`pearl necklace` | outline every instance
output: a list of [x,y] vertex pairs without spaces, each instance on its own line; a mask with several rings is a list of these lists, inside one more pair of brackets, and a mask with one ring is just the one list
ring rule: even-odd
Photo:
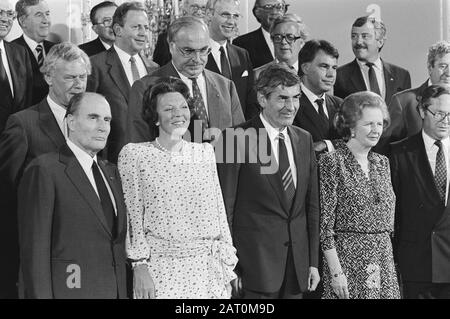
[[155,143],[159,149],[160,148],[163,151],[169,154],[173,155],[177,155],[181,153],[184,145],[183,140],[182,140],[176,144],[174,148],[176,148],[179,144],[183,144],[182,145],[179,150],[180,151],[173,151],[169,150],[164,147],[159,143],[158,138],[156,138],[155,141]]

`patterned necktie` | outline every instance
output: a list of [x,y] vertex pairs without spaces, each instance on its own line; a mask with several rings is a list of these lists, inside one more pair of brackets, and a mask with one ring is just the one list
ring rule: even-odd
[[131,55],[129,62],[130,60],[131,66],[132,77],[133,79],[133,83],[138,80],[140,79],[140,77],[136,62],[136,59],[132,56]]
[[374,63],[368,62],[366,64],[369,68],[369,73],[368,71],[369,76],[369,80],[370,90],[371,91],[378,94],[379,95],[381,95],[380,90],[376,76],[373,66],[374,66]]
[[41,44],[38,44],[35,49],[37,53],[37,60],[39,68],[43,65],[44,59],[44,57],[43,48]]
[[318,106],[318,112],[323,118],[324,119],[327,121],[328,121],[328,117],[326,115],[324,111],[324,105],[323,107],[324,100],[322,98],[318,98],[320,99],[315,100],[315,102]]
[[1,92],[6,92],[6,93],[9,98],[12,98],[12,94],[10,85],[6,71],[3,62],[2,55],[2,51],[0,48],[0,88]]
[[436,156],[435,173],[435,180],[437,189],[440,197],[443,202],[445,203],[445,199],[447,182],[447,169],[445,159],[442,142],[440,140],[436,140],[434,144],[439,148]]
[[230,66],[229,61],[227,57],[223,46],[220,46],[220,58],[222,75],[227,78],[231,80],[232,79],[232,75]]
[[113,205],[107,188],[102,176],[101,175],[100,170],[96,162],[93,160],[92,170],[98,193],[101,204],[107,223],[109,227],[112,232],[113,236],[115,236],[115,214]]
[[291,206],[294,198],[295,192],[295,188],[293,180],[292,173],[289,161],[287,150],[285,143],[285,139],[284,134],[280,132],[278,137],[279,139],[279,172],[282,178],[283,189],[286,194],[288,201],[289,207]]
[[209,127],[208,120],[208,118],[205,105],[202,96],[200,89],[197,82],[197,78],[189,78],[192,82],[192,98],[195,114],[196,114],[198,119],[202,121],[202,132]]

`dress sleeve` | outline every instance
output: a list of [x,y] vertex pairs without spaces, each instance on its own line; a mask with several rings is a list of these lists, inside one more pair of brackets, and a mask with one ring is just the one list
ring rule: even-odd
[[144,220],[145,210],[144,205],[143,186],[140,179],[139,173],[140,169],[139,156],[139,150],[132,144],[128,144],[120,151],[118,162],[118,167],[121,177],[125,203],[127,208],[128,226],[126,246],[128,258],[135,260],[147,260],[150,256],[150,250],[145,237],[144,224]]
[[335,153],[325,154],[320,157],[319,165],[320,187],[320,206],[321,210],[320,227],[320,241],[322,246],[322,250],[324,251],[335,248],[334,235],[334,229],[336,216],[335,212],[337,204],[337,187],[338,183],[337,176],[337,164],[334,157]]

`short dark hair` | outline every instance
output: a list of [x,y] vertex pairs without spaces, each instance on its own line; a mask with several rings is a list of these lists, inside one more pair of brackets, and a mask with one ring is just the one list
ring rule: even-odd
[[293,71],[284,63],[271,63],[261,72],[256,82],[255,88],[257,92],[267,97],[279,86],[288,87],[292,87],[296,85],[300,85],[300,79],[297,74]]
[[104,1],[96,5],[91,9],[90,14],[90,20],[93,25],[98,21],[94,21],[96,17],[96,14],[99,9],[110,7],[116,7],[117,9],[117,4],[111,1]]
[[319,51],[323,51],[324,53],[337,59],[339,58],[339,53],[337,49],[329,42],[325,40],[319,40],[313,39],[306,42],[300,51],[298,55],[298,70],[299,76],[303,76],[302,64],[312,62],[316,56]]
[[90,96],[98,96],[102,97],[106,99],[104,96],[98,93],[92,92],[84,92],[80,93],[74,94],[70,100],[66,110],[66,117],[69,115],[73,115],[76,113],[85,97]]
[[113,26],[117,24],[123,27],[125,22],[124,19],[128,12],[131,11],[142,11],[146,13],[145,7],[144,6],[141,2],[133,1],[131,2],[125,2],[119,6],[117,8],[113,16]]
[[192,112],[190,93],[189,89],[185,83],[181,79],[174,77],[160,77],[155,80],[153,85],[150,85],[148,89],[144,92],[143,99],[142,117],[150,127],[150,131],[151,135],[156,137],[160,135],[156,124],[158,121],[157,107],[158,97],[163,94],[174,92],[178,92],[184,97],[188,104]]
[[[374,26],[375,36],[376,40],[381,40],[385,41],[386,39],[386,31],[387,33],[386,27],[384,23],[381,19],[379,19],[369,16],[364,16],[356,19],[352,26],[353,27],[361,27],[368,23],[370,23]],[[379,49],[380,52],[384,45],[384,41],[382,46]]]
[[26,10],[28,7],[37,5],[44,0],[18,0],[16,4],[15,5],[15,10],[17,14],[17,19],[19,22],[20,25],[20,20],[19,20],[22,16],[26,16],[27,14]]
[[433,99],[437,98],[442,95],[446,94],[450,95],[450,90],[446,87],[439,85],[431,85],[426,88],[423,92],[420,98],[419,97],[420,100],[417,106],[418,111],[419,109],[426,110],[432,103],[431,99]]
[[360,91],[362,92],[357,92],[350,95],[345,98],[339,110],[336,114],[334,120],[334,124],[340,136],[347,142],[351,136],[351,130],[355,127],[357,122],[362,116],[362,112],[366,107],[378,108],[382,111],[383,117],[383,130],[387,129],[390,124],[390,116],[385,102],[383,98],[377,94],[370,91]]

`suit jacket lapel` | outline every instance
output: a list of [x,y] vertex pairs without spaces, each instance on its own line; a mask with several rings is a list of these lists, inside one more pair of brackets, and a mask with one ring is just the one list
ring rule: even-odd
[[123,68],[122,63],[117,53],[113,47],[107,51],[106,63],[109,67],[108,73],[109,73],[111,78],[116,85],[119,90],[128,102],[128,97],[131,87],[126,74]]
[[351,70],[350,79],[352,83],[356,89],[356,91],[363,91],[367,90],[363,76],[360,68],[356,60],[356,59],[351,63],[352,68]]
[[235,81],[235,80],[239,79],[242,74],[241,69],[243,65],[241,65],[237,52],[231,45],[227,44],[227,48],[228,58],[230,65],[233,80]]
[[318,132],[321,139],[328,133],[329,127],[329,121],[324,119],[323,117],[319,115],[319,114],[314,107],[311,102],[305,94],[302,94],[301,99],[300,97],[300,102],[302,110],[302,114],[301,115],[305,116],[311,122],[313,127],[317,128],[317,132]]
[[259,31],[258,34],[259,38],[257,42],[258,43],[261,50],[261,54],[264,55],[266,52],[267,54],[267,55],[271,57],[272,60],[276,59],[275,58],[272,53],[265,39],[262,28],[261,26],[258,30]]
[[211,71],[216,73],[221,74],[221,73],[213,56],[211,52],[208,56],[208,60],[206,65],[205,68]]
[[219,107],[219,103],[215,103],[220,97],[219,91],[214,80],[211,77],[209,72],[212,72],[205,69],[204,74],[205,78],[207,95],[208,106],[208,112],[210,123],[210,127],[224,127],[221,122],[222,120],[221,115],[222,113]]
[[21,99],[23,94],[21,91],[20,93],[18,88],[22,86],[26,81],[23,77],[19,77],[20,73],[16,72],[21,69],[21,61],[17,60],[17,58],[9,44],[10,43],[4,42],[4,45],[6,53],[10,71],[13,88],[14,95],[13,100],[14,100],[14,104],[18,104],[19,99]]
[[48,104],[47,99],[42,100],[38,106],[39,110],[39,124],[41,129],[55,145],[58,148],[65,143],[65,138]]
[[157,64],[153,62],[149,59],[141,52],[140,51],[139,55],[144,64],[146,68],[148,76],[150,74],[158,68]]
[[[391,96],[397,92],[393,92],[394,88],[394,84],[395,80],[392,74],[391,67],[382,60],[384,77],[386,90],[385,95],[387,97]],[[389,103],[389,101],[386,102]]]
[[301,197],[298,195],[303,192],[303,188],[307,185],[304,185],[302,177],[307,175],[307,172],[303,171],[309,168],[305,165],[301,165],[307,162],[304,156],[306,152],[301,150],[307,150],[307,147],[303,139],[298,136],[297,132],[290,127],[288,127],[288,131],[291,141],[294,159],[296,167],[297,182],[295,195],[293,205],[292,203],[290,214],[291,214],[299,210],[299,206],[301,205]]

